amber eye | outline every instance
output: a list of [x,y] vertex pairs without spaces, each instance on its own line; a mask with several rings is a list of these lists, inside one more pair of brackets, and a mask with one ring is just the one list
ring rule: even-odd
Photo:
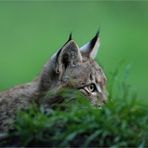
[[90,92],[92,92],[96,91],[96,87],[95,84],[89,84],[91,85],[87,85],[89,86],[87,87]]

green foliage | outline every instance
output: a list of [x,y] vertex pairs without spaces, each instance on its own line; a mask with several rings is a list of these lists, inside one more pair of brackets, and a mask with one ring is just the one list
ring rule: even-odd
[[[148,125],[147,127],[148,119],[148,105],[142,104],[125,80],[127,77],[119,81],[118,73],[117,71],[110,75],[110,82],[109,86],[110,98],[107,104],[101,109],[96,108],[90,104],[86,98],[79,94],[73,92],[73,96],[77,99],[69,99],[72,93],[67,91],[65,96],[67,97],[66,101],[58,107],[51,109],[47,111],[42,107],[39,108],[35,105],[31,106],[27,111],[23,112],[19,112],[17,118],[15,125],[15,130],[9,134],[13,141],[17,139],[17,144],[11,141],[10,143],[13,143],[13,146],[35,146],[72,147],[77,146],[81,147],[100,146],[120,147],[123,146],[134,146],[141,147],[148,146]],[[126,76],[128,72],[128,67],[125,72],[125,76]]]

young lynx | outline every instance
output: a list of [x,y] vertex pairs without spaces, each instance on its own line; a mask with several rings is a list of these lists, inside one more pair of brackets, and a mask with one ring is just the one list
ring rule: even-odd
[[20,109],[27,108],[32,102],[34,100],[40,104],[40,100],[44,100],[47,96],[47,93],[50,91],[58,92],[63,88],[68,88],[77,89],[87,96],[92,103],[97,106],[101,106],[105,103],[107,99],[105,86],[106,80],[105,74],[102,69],[94,60],[96,54],[100,45],[99,34],[98,32],[93,39],[82,47],[80,49],[74,40],[73,40],[71,34],[68,40],[61,49],[56,52],[51,58],[49,62],[45,65],[41,74],[34,80],[30,83],[18,86],[7,91],[0,93],[0,131],[7,131],[8,128],[14,120],[17,110]]

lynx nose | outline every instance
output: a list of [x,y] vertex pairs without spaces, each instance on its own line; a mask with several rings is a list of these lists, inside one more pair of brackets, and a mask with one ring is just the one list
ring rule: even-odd
[[101,101],[105,104],[107,103],[107,99],[106,98]]
[[104,104],[108,103],[107,102],[107,95],[103,93],[101,93],[100,98],[101,98],[101,102]]

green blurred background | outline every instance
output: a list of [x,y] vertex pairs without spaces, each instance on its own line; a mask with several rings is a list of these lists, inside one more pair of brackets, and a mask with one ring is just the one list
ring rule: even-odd
[[125,60],[125,64],[131,64],[131,72],[129,78],[129,82],[137,91],[142,100],[146,100],[147,98],[148,66],[147,68],[148,60],[148,2],[83,2],[85,1],[77,2],[69,2],[65,1],[61,2],[38,2],[33,1],[31,2],[14,2],[11,1],[7,2],[0,2],[0,91],[14,86],[17,84],[24,83],[32,80],[35,76],[39,74],[43,66],[48,60],[52,54],[66,42],[69,33],[73,32],[73,37],[77,42],[81,46],[91,39],[95,34],[99,27],[101,31],[100,38],[101,36],[101,44],[100,51],[96,58],[103,66],[105,71],[109,76],[109,72],[113,71],[119,64],[121,60]]

